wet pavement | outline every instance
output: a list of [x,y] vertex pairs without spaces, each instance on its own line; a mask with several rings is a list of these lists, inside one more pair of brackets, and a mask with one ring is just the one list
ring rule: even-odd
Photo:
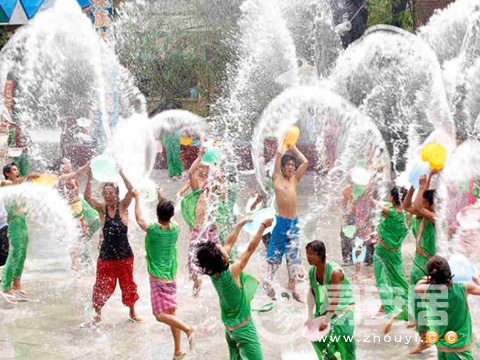
[[[172,359],[173,341],[168,327],[155,321],[151,313],[149,284],[147,276],[143,236],[132,217],[130,223],[130,239],[135,255],[135,278],[140,298],[136,305],[137,313],[145,321],[131,324],[128,320],[128,309],[122,305],[119,287],[103,309],[103,324],[96,329],[84,328],[80,325],[92,318],[91,297],[95,271],[93,266],[80,277],[74,277],[60,259],[40,259],[33,250],[28,254],[23,278],[23,285],[33,301],[20,303],[15,307],[10,307],[0,299],[0,359],[153,359]],[[352,278],[356,300],[356,321],[357,359],[437,359],[434,347],[420,355],[408,355],[408,351],[414,347],[415,331],[405,329],[405,323],[396,323],[388,337],[384,338],[382,330],[385,320],[371,320],[381,304],[376,290],[372,267],[364,267],[359,276]],[[218,299],[209,279],[204,276],[204,285],[199,298],[194,299],[191,294],[191,285],[186,276],[186,250],[188,241],[186,227],[178,213],[175,220],[182,225],[182,233],[178,243],[179,273],[177,277],[179,305],[177,314],[183,320],[198,327],[199,333],[195,350],[186,358],[217,360],[228,359],[228,351],[220,318]],[[300,334],[306,315],[305,306],[285,297],[275,303],[272,311],[263,313],[253,312],[262,344],[265,359],[317,359],[311,346]],[[339,214],[331,213],[329,222],[316,229],[316,236],[327,244],[327,258],[341,263],[339,232]],[[266,270],[265,247],[262,243],[245,271],[262,280]],[[304,216],[308,210],[307,204],[312,201],[310,180],[308,175],[300,186],[298,200],[300,217]],[[249,193],[255,188],[254,174],[243,174],[238,209],[243,211]],[[172,199],[183,183],[165,182],[163,172],[157,176],[164,188],[165,196]],[[414,250],[413,240],[410,236],[405,242],[403,249],[406,271],[408,275]],[[269,302],[260,290],[252,303],[252,308],[258,308]],[[90,244],[91,257],[95,259],[98,253],[98,238],[93,238]],[[278,272],[277,280],[279,284],[285,284],[287,279],[286,269],[284,265]],[[471,311],[476,329],[480,323],[479,311]],[[247,244],[248,236],[242,232],[239,241],[239,249]],[[152,204],[149,211],[143,206],[144,215],[152,219],[154,213]],[[301,293],[306,295],[307,283],[298,284]],[[352,266],[347,266],[345,271],[351,276],[354,270]],[[474,358],[480,358],[480,352],[475,348]]]

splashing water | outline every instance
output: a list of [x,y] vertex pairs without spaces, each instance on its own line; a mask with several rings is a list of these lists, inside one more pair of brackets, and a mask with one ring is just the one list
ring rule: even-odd
[[[7,79],[14,81],[14,113],[18,114],[23,128],[29,131],[48,128],[61,128],[64,141],[71,146],[82,142],[76,137],[81,127],[89,130],[100,150],[110,135],[110,129],[123,117],[128,117],[134,113],[144,111],[144,100],[127,72],[119,63],[113,50],[95,33],[90,20],[81,10],[77,2],[73,0],[55,1],[54,6],[37,14],[33,20],[18,30],[1,52],[0,86],[4,86]],[[38,157],[47,163],[46,155],[39,151]],[[88,125],[81,126],[78,120],[88,121]]]
[[47,262],[54,262],[64,266],[68,266],[70,257],[69,254],[72,245],[79,240],[80,234],[77,221],[72,217],[70,208],[66,202],[55,189],[39,185],[26,183],[20,185],[8,186],[0,188],[0,201],[4,203],[7,207],[23,204],[30,234],[30,241],[34,256],[38,259]]
[[451,133],[455,133],[454,125],[450,115],[442,82],[441,71],[435,55],[421,39],[400,29],[387,26],[377,26],[369,29],[362,38],[350,46],[340,57],[331,77],[334,90],[359,107],[360,111],[370,117],[381,132],[389,151],[395,171],[404,171],[406,162],[405,154],[409,146],[417,145],[413,142],[421,143],[435,128],[442,128]]
[[[436,211],[438,219],[436,223],[437,239],[438,243],[437,248],[439,252],[444,254],[448,252],[461,252],[471,257],[478,250],[470,248],[478,243],[478,236],[477,231],[471,231],[466,229],[462,229],[457,219],[457,214],[464,208],[475,203],[478,196],[478,191],[480,175],[480,142],[472,139],[464,142],[453,153],[449,154],[444,168],[441,174],[440,185],[438,191],[438,206],[436,206]],[[450,248],[446,245],[450,243]]]
[[[252,157],[254,162],[256,177],[264,192],[268,194],[270,190],[270,181],[267,175],[267,164],[272,154],[265,151],[265,145],[267,141],[274,142],[283,139],[283,135],[289,126],[296,124],[300,127],[300,131],[311,136],[309,143],[313,145],[315,154],[325,154],[324,159],[319,159],[313,170],[316,174],[314,182],[318,184],[315,188],[315,193],[309,198],[311,210],[304,223],[314,227],[324,214],[341,200],[341,190],[344,185],[349,171],[358,164],[370,172],[376,196],[382,201],[385,197],[385,189],[389,174],[388,157],[383,140],[375,126],[367,117],[362,115],[338,95],[319,87],[296,87],[285,91],[272,101],[264,112],[255,130],[253,141]],[[304,123],[305,117],[309,117],[313,127],[310,135],[308,128]],[[275,145],[271,148],[276,149]]]
[[214,107],[217,115],[213,117],[214,126],[213,130],[219,137],[233,141],[238,138],[242,140],[248,139],[253,130],[257,118],[268,102],[280,92],[281,88],[275,81],[278,76],[289,70],[293,71],[294,81],[297,81],[296,68],[297,70],[295,47],[280,10],[275,1],[269,0],[264,1],[254,0],[247,0],[241,5],[242,16],[239,22],[240,32],[235,39],[236,57],[236,62],[229,67],[227,80],[223,95],[219,99]]

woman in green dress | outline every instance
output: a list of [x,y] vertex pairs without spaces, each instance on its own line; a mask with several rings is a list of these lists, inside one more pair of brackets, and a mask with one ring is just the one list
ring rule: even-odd
[[420,178],[418,192],[412,206],[412,199],[414,191],[413,187],[411,187],[405,199],[404,205],[404,209],[411,213],[413,216],[410,222],[410,227],[416,240],[416,250],[410,274],[409,305],[409,311],[410,317],[415,321],[407,327],[415,327],[417,331],[420,335],[421,341],[417,347],[410,352],[410,354],[416,354],[428,348],[429,344],[426,340],[427,324],[422,305],[423,300],[415,293],[414,288],[418,281],[424,277],[427,273],[427,262],[436,252],[435,211],[434,206],[435,190],[429,189],[432,176],[438,171],[432,170],[428,177],[424,175]]
[[381,205],[382,213],[382,218],[377,228],[378,234],[378,242],[375,246],[374,258],[373,260],[376,283],[382,303],[379,313],[384,314],[390,318],[384,330],[385,334],[389,332],[395,320],[408,320],[408,291],[409,285],[405,275],[402,257],[401,246],[408,232],[406,215],[401,206],[402,201],[406,194],[406,190],[397,187],[393,187],[390,192],[390,204],[386,205]]
[[480,295],[480,287],[472,283],[466,282],[452,282],[453,277],[447,260],[439,256],[434,256],[428,261],[427,266],[428,276],[422,278],[417,284],[415,288],[418,295],[426,299],[426,305],[427,319],[429,330],[434,331],[438,334],[438,340],[435,344],[437,348],[439,360],[473,360],[472,348],[474,343],[474,338],[472,328],[472,322],[467,297],[469,295]]

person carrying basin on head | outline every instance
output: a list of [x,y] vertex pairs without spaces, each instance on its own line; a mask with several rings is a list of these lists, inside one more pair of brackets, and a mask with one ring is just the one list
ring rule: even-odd
[[130,308],[129,317],[132,322],[141,321],[136,314],[134,305],[139,298],[137,291],[137,286],[133,278],[134,255],[129,243],[128,234],[128,208],[133,197],[133,187],[121,169],[119,172],[126,186],[128,191],[124,198],[120,201],[118,186],[112,183],[104,183],[102,194],[105,202],[99,202],[92,197],[91,183],[92,177],[91,170],[88,174],[87,184],[85,190],[85,200],[99,212],[102,225],[103,237],[97,262],[96,281],[93,289],[92,302],[96,315],[90,325],[101,322],[101,309],[115,291],[117,278],[122,291],[122,302]]
[[[5,204],[7,213],[8,229],[8,238],[10,242],[10,248],[2,274],[2,295],[6,301],[12,304],[17,304],[17,300],[24,300],[28,299],[27,293],[23,289],[21,283],[21,277],[23,270],[27,252],[28,240],[28,231],[23,202],[13,201]],[[35,173],[20,177],[19,171],[15,163],[4,165],[3,174],[5,178],[0,184],[0,186],[9,186],[21,184],[26,180],[34,179],[40,176]]]
[[304,175],[308,167],[308,159],[299,151],[295,145],[289,147],[293,154],[287,153],[283,155],[283,143],[280,141],[277,151],[273,176],[273,184],[278,207],[278,215],[276,218],[276,223],[268,246],[267,257],[268,268],[264,283],[267,294],[270,298],[275,299],[275,292],[273,286],[273,279],[281,264],[285,254],[289,279],[288,283],[288,287],[296,301],[301,301],[299,294],[295,290],[297,276],[302,275],[301,262],[299,251],[299,235],[298,220],[296,208],[297,188],[298,184]]

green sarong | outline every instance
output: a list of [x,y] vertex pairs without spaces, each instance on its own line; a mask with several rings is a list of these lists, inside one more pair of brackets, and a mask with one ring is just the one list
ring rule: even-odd
[[474,360],[473,354],[471,349],[469,350],[458,353],[447,353],[438,351],[437,356],[438,354],[438,360]]
[[226,329],[226,338],[229,350],[230,360],[262,360],[263,356],[260,342],[257,333],[255,325],[251,318],[246,324],[237,329],[231,331]]
[[356,342],[354,336],[354,310],[352,306],[355,301],[353,293],[348,277],[340,266],[333,261],[329,261],[324,275],[323,284],[317,282],[315,271],[315,266],[312,266],[309,272],[310,285],[314,295],[316,304],[315,309],[315,318],[325,315],[327,313],[330,294],[332,290],[330,278],[333,270],[340,268],[345,276],[340,288],[340,301],[337,306],[331,322],[331,329],[327,336],[321,342],[311,342],[319,359],[328,359],[335,358],[343,360],[356,360]]
[[176,177],[182,175],[182,165],[180,157],[180,148],[181,150],[180,136],[177,129],[172,133],[166,131],[165,130],[163,134],[162,143],[165,148],[167,157],[168,171],[168,177]]
[[[472,322],[467,299],[467,291],[465,282],[454,282],[447,288],[446,286],[440,287],[429,285],[426,291],[425,298],[427,299],[426,308],[429,330],[435,331],[438,335],[439,339],[436,344],[438,352],[438,359],[473,359],[471,349],[474,339],[473,335]],[[458,338],[455,343],[450,344],[446,341],[445,336],[450,330],[457,334]],[[454,352],[457,348],[459,352]]]
[[355,350],[356,352],[356,344],[354,336],[354,310],[350,309],[344,315],[332,319],[330,332],[321,342],[311,342],[316,352],[319,359],[327,359],[356,360]]
[[409,286],[405,274],[402,257],[401,246],[408,231],[406,224],[406,220],[403,212],[399,214],[392,206],[388,213],[388,217],[382,219],[378,227],[380,242],[375,245],[375,250],[373,262],[376,281],[377,286],[383,307],[387,315],[396,316],[398,320],[408,321],[408,296]]
[[426,265],[428,261],[436,252],[435,241],[435,225],[425,219],[425,225],[422,238],[418,240],[418,231],[423,218],[419,217],[411,219],[410,227],[416,240],[416,252],[410,274],[409,305],[409,315],[414,318],[417,325],[416,329],[421,334],[427,332],[427,320],[425,316],[425,304],[423,300],[415,291],[415,286],[419,280],[428,275],[428,273]]
[[8,235],[10,242],[10,249],[5,266],[2,273],[2,290],[5,291],[10,289],[14,278],[20,278],[22,274],[26,257],[28,241],[28,230],[25,215],[15,215],[10,220],[8,228]]

